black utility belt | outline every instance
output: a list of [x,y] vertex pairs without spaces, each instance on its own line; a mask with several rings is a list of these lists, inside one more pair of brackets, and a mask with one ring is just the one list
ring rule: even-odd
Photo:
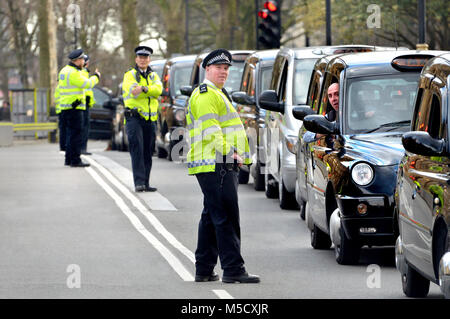
[[138,118],[142,118],[137,109],[133,108],[134,109],[126,108],[125,107],[124,115],[126,119],[132,118],[133,117]]

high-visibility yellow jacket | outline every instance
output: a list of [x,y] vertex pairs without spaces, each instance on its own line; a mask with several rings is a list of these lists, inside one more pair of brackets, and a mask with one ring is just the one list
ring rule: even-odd
[[55,106],[55,110],[56,114],[57,114],[61,113],[60,104],[60,98],[59,89],[59,85],[57,85],[55,89],[54,98]]
[[[162,94],[162,83],[156,72],[150,72],[145,79],[134,67],[124,74],[122,86],[123,98],[125,106],[126,107],[131,109],[136,108],[140,115],[146,120],[156,121],[157,119],[158,102],[157,98]],[[147,92],[142,92],[135,97],[131,92],[136,86],[143,86],[147,88]]]
[[[92,88],[89,88],[85,90],[85,98],[90,97],[89,100],[89,105],[86,105],[87,107],[92,108],[95,103],[95,100],[93,90]],[[81,71],[85,77],[89,78],[89,73],[88,69],[85,68]],[[87,99],[86,100],[87,102]]]
[[187,155],[188,171],[190,175],[207,172],[214,172],[217,159],[223,160],[223,156],[231,155],[234,151],[243,158],[245,164],[251,164],[249,146],[245,130],[238,114],[232,104],[221,90],[209,82],[202,84],[194,90],[188,102],[187,127],[189,131],[190,141],[190,149]]
[[60,71],[58,79],[59,92],[60,98],[59,97],[61,111],[72,109],[72,103],[78,100],[82,102],[75,108],[81,110],[85,110],[86,107],[85,102],[85,95],[84,90],[90,88],[94,87],[99,81],[98,77],[94,75],[89,78],[84,76],[81,71],[72,64],[67,65]]

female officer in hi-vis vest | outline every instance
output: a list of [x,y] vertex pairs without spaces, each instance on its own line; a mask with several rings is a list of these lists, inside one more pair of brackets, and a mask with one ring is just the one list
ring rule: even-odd
[[189,174],[196,176],[204,196],[204,207],[199,225],[197,248],[195,253],[196,261],[196,271],[195,282],[215,281],[220,278],[214,269],[219,256],[223,273],[222,281],[228,283],[240,282],[245,283],[258,283],[260,280],[258,276],[247,273],[240,250],[240,228],[237,190],[238,184],[238,166],[251,163],[248,141],[243,125],[226,92],[223,87],[227,79],[232,58],[229,51],[221,49],[210,52],[203,61],[202,67],[206,69],[206,80],[192,92],[188,105],[187,126],[190,137],[190,149],[187,156]]
[[125,73],[122,86],[125,109],[125,116],[126,130],[129,142],[129,146],[132,163],[133,177],[136,192],[141,192],[148,191],[152,192],[158,189],[149,185],[150,173],[152,165],[152,153],[156,135],[156,126],[158,103],[157,98],[162,94],[162,83],[158,75],[149,67],[150,59],[150,54],[154,53],[150,47],[144,46],[139,46],[135,49],[136,59],[135,57],[136,66]]

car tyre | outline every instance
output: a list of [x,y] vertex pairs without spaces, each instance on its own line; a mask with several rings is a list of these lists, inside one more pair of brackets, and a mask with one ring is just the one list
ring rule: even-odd
[[314,224],[310,234],[311,236],[311,245],[314,249],[325,250],[330,248],[332,243],[330,238],[328,234],[327,234],[321,230]]
[[167,158],[168,154],[166,150],[164,148],[158,147],[157,148],[157,157],[160,158]]
[[259,161],[258,161],[255,168],[256,172],[256,173],[254,181],[254,189],[257,191],[261,191],[265,190],[265,185],[264,174],[260,172],[263,170],[263,169]]
[[268,173],[266,173],[265,176],[265,194],[267,198],[278,198],[278,187],[272,175]]
[[280,171],[279,193],[279,196],[280,208],[287,210],[299,209],[298,208],[298,204],[295,198],[295,193],[292,193],[288,192],[286,188],[282,179],[282,175]]
[[304,220],[305,220],[306,216],[306,202],[300,199],[300,203],[298,203],[300,214],[299,214],[301,219]]
[[352,265],[357,264],[359,260],[361,247],[357,241],[351,240],[347,237],[343,228],[342,223],[339,231],[340,237],[340,244],[335,245],[334,250],[335,248],[335,254],[337,263],[343,265]]
[[242,169],[239,169],[238,178],[239,184],[248,184],[249,180],[249,172]]
[[402,284],[403,291],[406,296],[410,297],[419,298],[423,298],[427,296],[429,291],[430,284],[429,280],[425,278],[414,269],[406,263],[406,273],[401,274]]

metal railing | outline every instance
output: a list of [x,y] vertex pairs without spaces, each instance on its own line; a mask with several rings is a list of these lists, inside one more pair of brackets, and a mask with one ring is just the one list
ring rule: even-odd
[[50,115],[50,90],[43,88],[37,88],[33,89],[13,89],[9,91],[10,109],[10,119],[13,124],[14,137],[34,137],[36,139],[48,136],[51,131],[57,131],[57,125],[56,118],[52,119]]

